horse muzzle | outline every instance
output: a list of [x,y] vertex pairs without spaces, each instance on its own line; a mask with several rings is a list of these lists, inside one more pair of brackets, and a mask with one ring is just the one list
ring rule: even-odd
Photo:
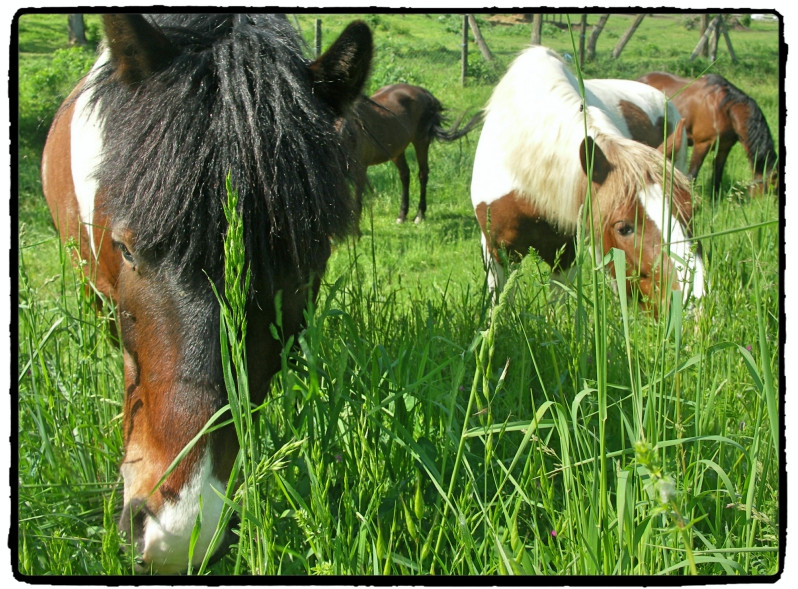
[[126,498],[119,524],[120,531],[129,541],[134,554],[136,572],[169,575],[185,573],[189,568],[197,569],[204,561],[210,564],[222,556],[233,538],[228,524],[223,517],[224,495],[226,486],[213,476],[210,457],[206,454],[191,477],[175,497],[160,497],[160,504],[155,500],[158,490],[147,496],[128,496],[130,470],[122,468],[126,489]]

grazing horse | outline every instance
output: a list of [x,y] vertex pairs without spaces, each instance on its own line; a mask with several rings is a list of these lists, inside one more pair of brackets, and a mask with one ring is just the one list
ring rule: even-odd
[[58,111],[48,136],[42,159],[43,191],[62,239],[78,239],[87,271],[100,291],[116,303],[124,360],[124,455],[120,469],[124,483],[122,530],[128,532],[144,570],[169,574],[187,569],[191,544],[195,566],[211,551],[224,552],[211,544],[239,444],[231,425],[204,435],[169,474],[166,470],[216,412],[227,404],[219,344],[220,309],[211,286],[223,292],[226,179],[237,192],[251,286],[246,298],[248,379],[253,403],[261,403],[278,368],[283,345],[269,331],[281,311],[285,337],[301,329],[307,300],[315,294],[330,253],[330,238],[345,236],[353,227],[348,155],[335,126],[361,92],[371,64],[372,36],[364,22],[353,22],[316,62],[303,59],[301,42],[286,19],[271,15],[104,15],[106,41],[96,64]]
[[625,136],[596,94],[587,90],[583,99],[578,82],[554,51],[535,45],[518,56],[492,93],[485,110],[484,124],[475,155],[471,189],[472,201],[482,234],[489,286],[494,296],[504,284],[503,253],[521,257],[533,247],[553,269],[553,278],[560,281],[575,260],[575,236],[581,223],[583,206],[591,194],[593,227],[598,260],[615,247],[624,252],[629,275],[626,292],[631,295],[633,287],[645,297],[641,301],[656,314],[669,302],[671,290],[691,291],[696,297],[703,294],[703,268],[701,260],[690,249],[688,229],[692,214],[691,194],[686,176],[666,163],[662,152]]
[[676,168],[685,174],[687,170],[687,153],[688,143],[682,117],[674,104],[660,91],[643,83],[622,79],[590,79],[584,81],[588,104],[603,104],[602,108],[623,135],[654,148],[663,149],[663,144],[667,141],[668,154]]
[[712,181],[714,195],[719,194],[723,171],[730,149],[739,141],[747,155],[754,177],[750,192],[755,195],[768,188],[778,189],[777,156],[769,127],[760,108],[753,99],[720,75],[708,74],[693,80],[661,72],[653,72],[640,77],[639,81],[663,91],[675,105],[684,119],[689,144],[693,146],[688,172],[689,178],[694,179],[707,155],[716,149]]
[[464,136],[481,120],[481,115],[475,115],[461,129],[457,123],[450,129],[444,129],[445,120],[441,103],[427,89],[407,84],[393,84],[381,88],[369,98],[363,97],[356,103],[350,119],[344,122],[344,133],[353,148],[357,167],[355,173],[355,187],[357,206],[361,205],[362,194],[366,184],[366,169],[370,166],[392,161],[397,167],[402,185],[401,205],[397,223],[405,222],[408,213],[409,203],[410,171],[404,152],[411,143],[414,147],[417,161],[420,192],[416,223],[424,220],[426,209],[426,192],[429,175],[429,146],[433,140],[452,142]]

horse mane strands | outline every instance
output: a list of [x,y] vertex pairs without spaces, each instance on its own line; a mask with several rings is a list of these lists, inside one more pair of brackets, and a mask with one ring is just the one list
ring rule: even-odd
[[[287,20],[261,15],[240,16],[199,14],[151,16],[180,54],[168,67],[155,72],[141,85],[130,87],[106,76],[94,87],[105,127],[106,163],[98,176],[108,195],[105,205],[113,221],[123,221],[136,235],[138,248],[159,250],[169,256],[176,270],[202,267],[213,277],[221,270],[222,238],[226,224],[222,209],[225,180],[230,173],[244,222],[245,250],[253,272],[261,272],[270,283],[283,270],[298,270],[307,275],[323,271],[317,251],[328,247],[327,238],[344,236],[352,223],[345,176],[346,158],[328,114],[312,96],[307,68],[296,36]],[[271,251],[273,255],[248,258],[255,251]]]
[[[493,146],[502,154],[497,159],[503,161],[518,193],[526,198],[555,226],[567,232],[575,231],[586,186],[577,151],[584,136],[583,105],[575,81],[560,58],[551,50],[536,46],[519,55],[494,90],[485,108],[485,118],[491,117],[491,126],[483,135],[490,133]],[[557,59],[542,61],[537,59],[539,52]],[[530,71],[540,75],[528,75]]]

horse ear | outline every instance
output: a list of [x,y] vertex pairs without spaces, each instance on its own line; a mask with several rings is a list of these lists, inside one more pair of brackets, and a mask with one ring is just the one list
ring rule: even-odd
[[138,84],[152,74],[166,67],[177,55],[177,51],[172,44],[158,28],[152,25],[140,14],[109,14],[103,16],[104,27],[108,44],[118,77],[125,83],[131,85]]
[[589,175],[588,168],[588,157],[592,158],[592,181],[600,185],[605,181],[613,167],[604,153],[592,137],[587,136],[582,142],[579,149],[580,160],[582,168],[586,175]]
[[312,79],[314,93],[332,107],[337,114],[344,114],[347,108],[360,94],[369,75],[373,50],[372,34],[368,26],[363,21],[355,21],[349,25],[327,51],[309,66]]
[[[684,119],[680,119],[672,133],[668,136],[664,146],[665,154],[669,160],[675,158],[675,154],[679,152],[682,148],[683,141],[685,136],[684,129]],[[658,148],[659,151],[663,151],[663,145],[661,144]]]

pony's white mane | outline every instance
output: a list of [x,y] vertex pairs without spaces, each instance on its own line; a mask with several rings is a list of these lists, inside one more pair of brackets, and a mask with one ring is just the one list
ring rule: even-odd
[[[527,199],[553,224],[565,230],[574,230],[578,224],[579,210],[584,201],[587,188],[586,178],[580,163],[579,150],[586,135],[592,136],[605,152],[621,155],[623,160],[643,158],[643,170],[648,167],[649,154],[656,151],[624,137],[622,132],[607,113],[608,109],[592,92],[587,95],[587,112],[583,112],[583,102],[578,82],[558,55],[545,47],[532,46],[517,57],[495,89],[486,107],[485,121],[480,142],[487,141],[483,153],[493,152],[489,163],[495,174],[499,165],[505,169],[497,171],[511,186],[506,187]],[[475,178],[472,186],[480,190],[488,185],[487,177],[492,173],[489,169],[478,170],[479,162],[475,162]],[[651,178],[637,178],[638,183]],[[480,195],[472,194],[476,200]]]

